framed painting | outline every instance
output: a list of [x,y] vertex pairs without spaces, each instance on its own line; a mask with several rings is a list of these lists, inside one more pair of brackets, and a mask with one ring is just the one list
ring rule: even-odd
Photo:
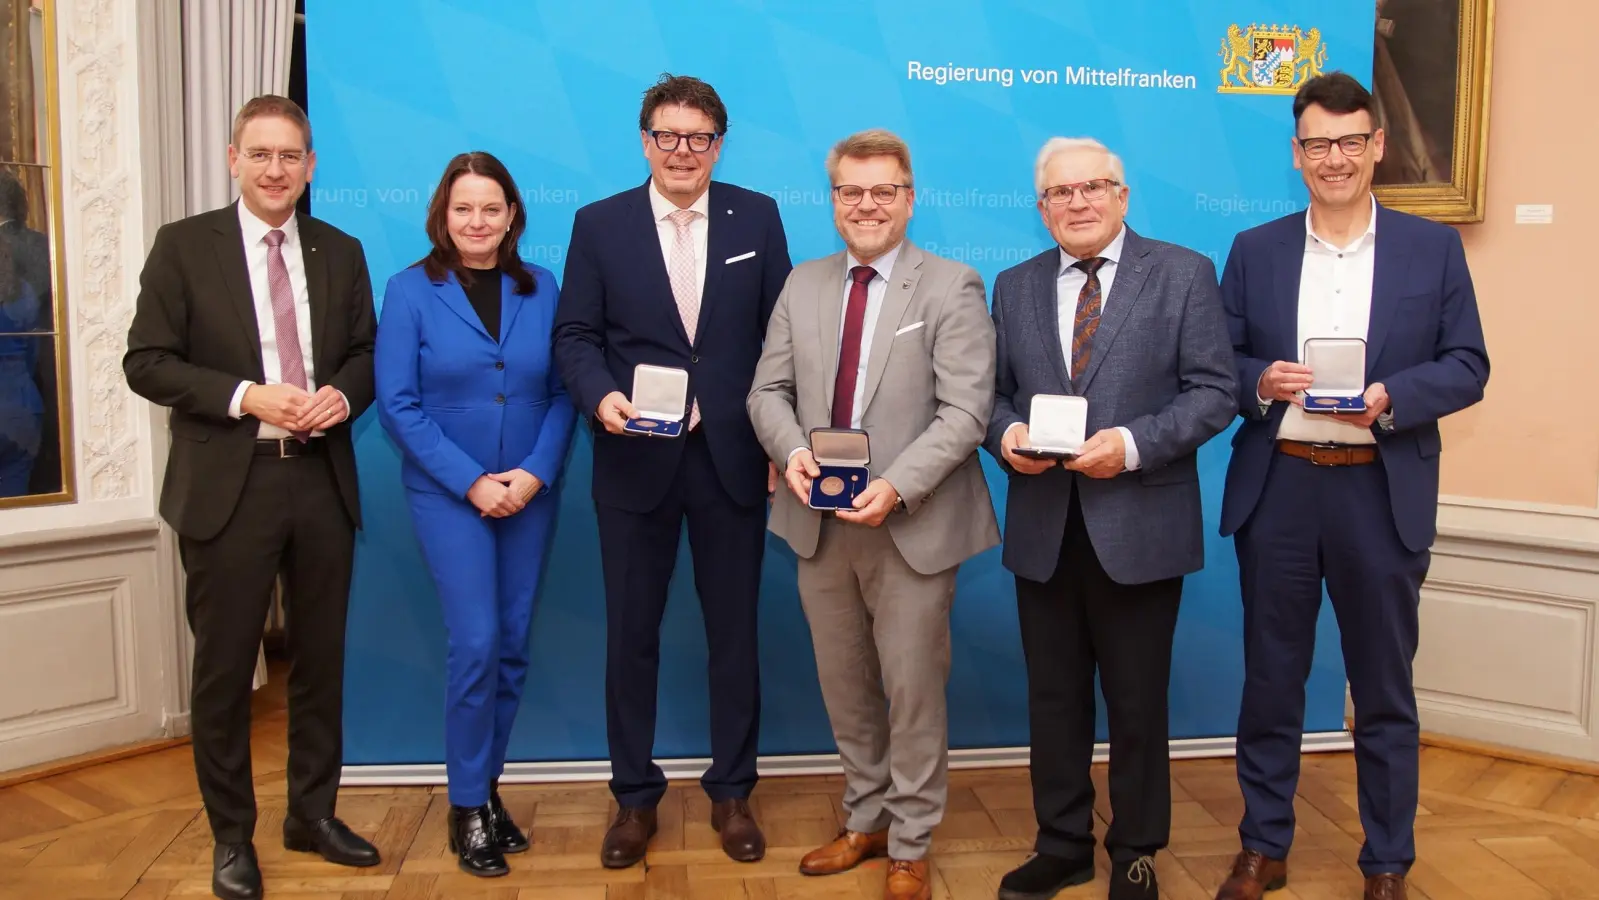
[[1377,0],[1372,88],[1377,104],[1377,124],[1386,132],[1386,155],[1375,171],[1374,189],[1380,203],[1441,222],[1462,223],[1483,221],[1494,0]]

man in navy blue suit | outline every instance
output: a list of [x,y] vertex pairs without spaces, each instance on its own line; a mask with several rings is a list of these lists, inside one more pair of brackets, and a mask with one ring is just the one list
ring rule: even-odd
[[[685,519],[708,642],[712,763],[700,782],[713,803],[711,820],[729,857],[744,862],[762,859],[766,844],[746,801],[755,783],[760,696],[757,642],[757,606],[768,501],[777,477],[751,426],[745,402],[762,349],[767,323],[792,264],[776,202],[764,195],[710,179],[727,131],[727,110],[712,86],[692,77],[665,76],[644,94],[638,127],[652,176],[644,184],[581,208],[575,217],[555,323],[554,354],[570,394],[593,432],[593,483],[607,602],[607,717],[613,793],[620,809],[601,846],[604,866],[623,868],[643,859],[667,781],[653,759],[660,627]],[[688,394],[681,436],[665,438],[627,434],[635,367],[642,364],[686,370]]]
[[[1235,435],[1223,502],[1221,532],[1235,535],[1244,609],[1246,675],[1237,735],[1237,771],[1245,801],[1240,852],[1217,900],[1254,900],[1286,883],[1305,705],[1304,685],[1310,669],[1324,580],[1337,618],[1353,704],[1359,807],[1366,838],[1359,859],[1368,900],[1404,900],[1406,875],[1415,858],[1413,827],[1418,798],[1419,724],[1411,671],[1418,642],[1419,593],[1435,536],[1441,442],[1438,421],[1481,400],[1490,369],[1474,292],[1459,234],[1451,228],[1379,206],[1369,188],[1384,150],[1384,134],[1374,126],[1371,95],[1353,77],[1332,72],[1308,81],[1295,96],[1293,158],[1310,192],[1309,213],[1286,216],[1237,235],[1220,283],[1239,375],[1241,425]],[[1321,384],[1302,356],[1307,340],[1364,340],[1364,412],[1307,413],[1305,391]]]

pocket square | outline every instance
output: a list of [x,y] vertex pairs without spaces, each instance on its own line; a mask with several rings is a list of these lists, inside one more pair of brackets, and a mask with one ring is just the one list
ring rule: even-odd
[[920,321],[904,327],[895,332],[895,337],[897,337],[920,328],[926,323],[924,321]]
[[743,254],[726,259],[724,264],[729,264],[751,258],[757,255],[755,251],[750,251]]

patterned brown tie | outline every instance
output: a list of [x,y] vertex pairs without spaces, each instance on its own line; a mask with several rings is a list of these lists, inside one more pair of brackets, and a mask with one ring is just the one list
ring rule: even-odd
[[1096,272],[1109,260],[1103,257],[1095,257],[1076,262],[1072,266],[1086,272],[1087,278],[1079,293],[1072,337],[1071,377],[1074,381],[1082,376],[1090,361],[1093,337],[1100,321],[1101,305],[1101,287]]

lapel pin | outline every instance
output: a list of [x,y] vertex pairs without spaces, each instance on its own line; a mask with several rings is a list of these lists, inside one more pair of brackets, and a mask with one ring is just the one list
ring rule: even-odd
[[902,289],[909,289],[911,286],[910,280],[906,279],[902,281]]
[[727,210],[727,214],[731,215],[733,214],[733,210],[729,209]]

